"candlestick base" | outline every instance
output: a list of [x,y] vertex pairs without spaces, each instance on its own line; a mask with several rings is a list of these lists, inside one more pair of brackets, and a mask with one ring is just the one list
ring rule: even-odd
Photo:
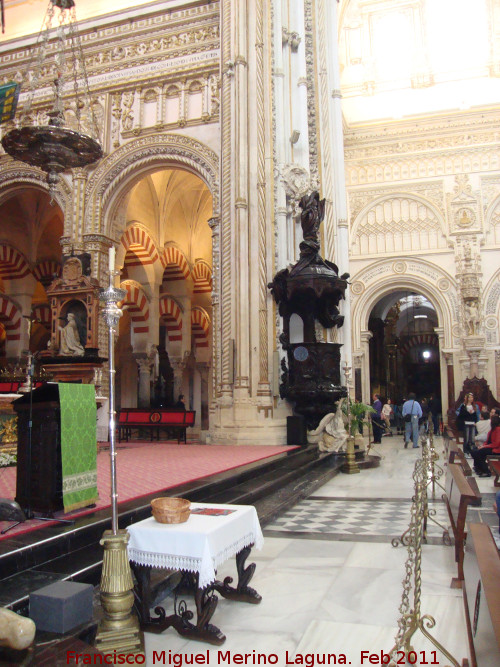
[[132,611],[134,600],[133,590],[134,586],[127,554],[127,545],[129,536],[126,530],[120,530],[115,534],[109,530],[104,532],[100,544],[104,546],[103,562],[100,589],[100,596],[104,617],[99,625],[94,646],[104,653],[115,652],[121,654],[132,654],[143,653],[143,639],[139,627],[138,619]]
[[353,474],[360,473],[360,470],[355,460],[354,440],[353,436],[349,435],[347,439],[346,452],[346,463],[342,466],[341,471],[346,474]]

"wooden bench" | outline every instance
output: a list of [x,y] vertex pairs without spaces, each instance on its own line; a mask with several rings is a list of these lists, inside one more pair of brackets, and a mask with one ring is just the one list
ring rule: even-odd
[[500,483],[499,479],[500,475],[500,457],[496,456],[488,456],[486,460],[490,470],[494,476],[493,483],[495,487],[500,487]]
[[167,434],[176,433],[178,441],[186,443],[186,428],[194,426],[196,413],[197,412],[174,409],[125,408],[120,410],[117,427],[119,443],[123,439],[128,442],[131,435],[132,429],[144,429],[149,430],[151,441],[160,439],[160,430],[167,431]]
[[476,494],[476,499],[470,502],[471,505],[480,507],[482,504],[482,500],[476,478],[473,476],[473,472],[468,460],[463,451],[457,444],[453,438],[449,436],[447,431],[445,428],[446,435],[444,438],[446,457],[448,463],[455,463],[461,466],[463,472],[466,477],[468,482],[472,489]]
[[497,667],[500,663],[500,588],[498,584],[500,580],[500,555],[495,543],[489,526],[485,524],[478,524],[472,523],[469,527],[470,535],[465,549],[463,593],[467,630],[471,659],[471,667]]
[[449,464],[446,479],[446,492],[443,497],[448,511],[449,518],[452,528],[455,541],[455,561],[457,562],[458,578],[452,580],[452,587],[460,587],[464,577],[463,571],[464,546],[466,538],[466,518],[468,505],[478,498],[480,494],[472,488],[464,474],[460,465],[456,463]]

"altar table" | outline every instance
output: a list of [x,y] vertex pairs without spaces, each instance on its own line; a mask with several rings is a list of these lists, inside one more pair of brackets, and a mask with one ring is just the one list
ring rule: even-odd
[[[127,527],[130,537],[128,545],[128,554],[137,582],[136,596],[138,600],[142,629],[159,633],[171,626],[184,636],[218,645],[225,641],[225,635],[215,626],[209,623],[219,601],[214,591],[229,599],[253,603],[261,602],[261,596],[247,585],[255,572],[255,563],[245,567],[245,562],[253,546],[262,548],[263,538],[256,510],[253,506],[193,503],[188,521],[180,524],[160,524],[152,517]],[[154,610],[156,617],[150,615],[151,597],[151,571],[152,567],[182,571],[182,579],[175,592],[174,614],[167,616],[163,607],[157,606]],[[235,555],[238,575],[238,581],[235,587],[231,586],[233,579],[227,576],[223,582],[216,580],[216,570],[220,565]],[[197,613],[196,624],[190,622],[193,617],[184,600],[178,601],[179,596],[193,592]]]

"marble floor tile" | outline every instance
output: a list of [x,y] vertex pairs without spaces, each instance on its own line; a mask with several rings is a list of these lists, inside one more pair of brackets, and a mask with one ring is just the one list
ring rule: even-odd
[[[177,655],[192,661],[194,656],[200,654],[205,658],[208,651],[208,664],[213,666],[220,665],[226,665],[231,666],[236,664],[237,654],[252,652],[263,654],[267,657],[274,654],[278,656],[278,665],[285,665],[287,651],[291,656],[295,651],[298,642],[286,630],[269,632],[263,630],[259,632],[250,632],[243,627],[239,629],[231,629],[223,645],[219,647],[215,647],[203,642],[187,640],[179,636],[174,630],[170,629],[159,635],[145,633],[146,666],[175,664],[171,656],[171,663],[168,662],[169,656]],[[158,661],[163,651],[165,651],[165,662]],[[176,658],[178,665],[183,658]]]
[[326,618],[333,621],[355,623],[393,626],[397,624],[398,612],[402,591],[402,580],[405,573],[400,570],[384,570],[373,568],[363,568],[345,567],[328,588],[321,605]]
[[[212,620],[227,636],[226,642],[219,648],[184,639],[171,628],[160,635],[146,634],[147,664],[153,666],[153,651],[158,656],[163,651],[190,657],[208,652],[209,664],[239,665],[237,654],[254,652],[276,659],[274,663],[280,667],[296,664],[294,656],[313,654],[314,659],[332,653],[338,656],[343,653],[354,667],[371,665],[368,658],[361,659],[361,651],[372,653],[388,652],[394,646],[400,610],[408,551],[404,546],[392,547],[389,535],[339,535],[310,533],[305,537],[293,532],[266,529],[264,549],[253,551],[248,562],[255,562],[257,566],[251,585],[264,597],[258,606],[220,599]],[[436,626],[428,631],[460,662],[468,655],[462,592],[449,586],[456,573],[453,547],[445,546],[440,540],[442,529],[431,524],[429,528],[431,543],[422,545],[421,612],[435,618]],[[404,449],[401,437],[386,438],[378,448],[384,457],[379,468],[365,470],[359,475],[338,475],[310,496],[318,499],[308,506],[332,506],[336,501],[323,502],[321,498],[349,501],[348,506],[356,506],[356,499],[380,499],[379,511],[389,508],[391,502],[410,507],[413,490],[412,471],[421,450]],[[414,648],[431,663],[435,646],[418,630],[411,639]],[[299,504],[291,517],[311,530],[310,516]],[[218,577],[235,576],[234,562],[219,567]],[[373,526],[385,533],[393,532],[385,518],[373,521]],[[440,522],[446,520],[438,490],[435,503],[429,503],[438,509]],[[491,480],[478,480],[486,492],[491,493]],[[443,666],[451,663],[438,652],[438,664]],[[165,603],[168,610],[172,609],[173,601],[170,597]],[[189,598],[188,605],[192,610],[194,604]],[[413,590],[410,596],[413,605]]]
[[[388,654],[395,645],[396,627],[365,624],[356,624],[344,622],[312,621],[306,630],[296,650],[295,656],[311,654],[318,656],[333,653],[339,656],[343,653],[352,667],[366,667],[371,664],[368,655],[375,655],[380,659],[381,653]],[[417,631],[413,636],[411,643],[417,654],[417,664],[421,665],[424,658],[430,663],[435,659],[441,667],[450,664],[448,660],[421,632]],[[431,631],[436,639],[461,662],[463,657],[468,655],[462,651],[467,648],[454,643],[455,655],[446,643],[448,636],[456,625],[450,625],[447,634],[443,633],[441,626],[437,624],[435,628]],[[458,620],[458,614],[450,614],[442,621],[456,623]]]

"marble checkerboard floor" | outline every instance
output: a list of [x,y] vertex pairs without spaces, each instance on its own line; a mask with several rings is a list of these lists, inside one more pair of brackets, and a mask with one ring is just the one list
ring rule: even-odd
[[[267,533],[276,536],[277,531],[305,534],[319,534],[334,540],[343,540],[377,542],[385,542],[402,535],[408,528],[410,516],[411,500],[406,497],[392,500],[376,498],[372,499],[348,499],[321,497],[312,497],[301,502],[283,514],[267,527]],[[437,540],[441,541],[444,529],[448,527],[448,516],[443,501],[439,500],[429,503],[429,508],[433,510],[433,519],[428,519],[427,532],[427,543],[433,543]]]
[[[337,475],[308,498],[289,509],[264,530],[265,542],[263,550],[252,552],[249,559],[258,565],[251,584],[264,596],[260,605],[249,605],[220,599],[212,620],[228,637],[221,647],[185,640],[170,629],[159,635],[146,634],[147,664],[152,666],[159,655],[183,665],[206,653],[210,664],[255,664],[259,653],[281,667],[290,664],[321,664],[322,657],[332,654],[354,666],[371,664],[362,655],[362,650],[374,654],[390,650],[394,644],[401,601],[407,548],[391,546],[391,540],[407,529],[413,489],[412,470],[421,450],[404,449],[401,437],[386,438],[379,448],[382,459],[380,467],[352,475]],[[461,663],[468,655],[462,592],[449,586],[456,573],[453,548],[442,544],[442,529],[429,523],[427,544],[422,547],[422,584],[421,611],[435,618],[434,637]],[[412,642],[421,660],[433,661],[435,647],[418,632]],[[429,506],[437,510],[436,519],[447,525],[447,519],[439,488]],[[218,573],[220,579],[235,575],[234,563],[226,562]],[[491,495],[494,491],[491,479],[478,479],[481,492]],[[492,526],[496,523],[493,510],[485,505],[480,511]],[[437,664],[451,664],[438,651]],[[247,663],[237,663],[238,655],[246,655]],[[164,601],[168,613],[172,606],[171,599]],[[441,440],[436,438],[436,449],[442,450]]]

